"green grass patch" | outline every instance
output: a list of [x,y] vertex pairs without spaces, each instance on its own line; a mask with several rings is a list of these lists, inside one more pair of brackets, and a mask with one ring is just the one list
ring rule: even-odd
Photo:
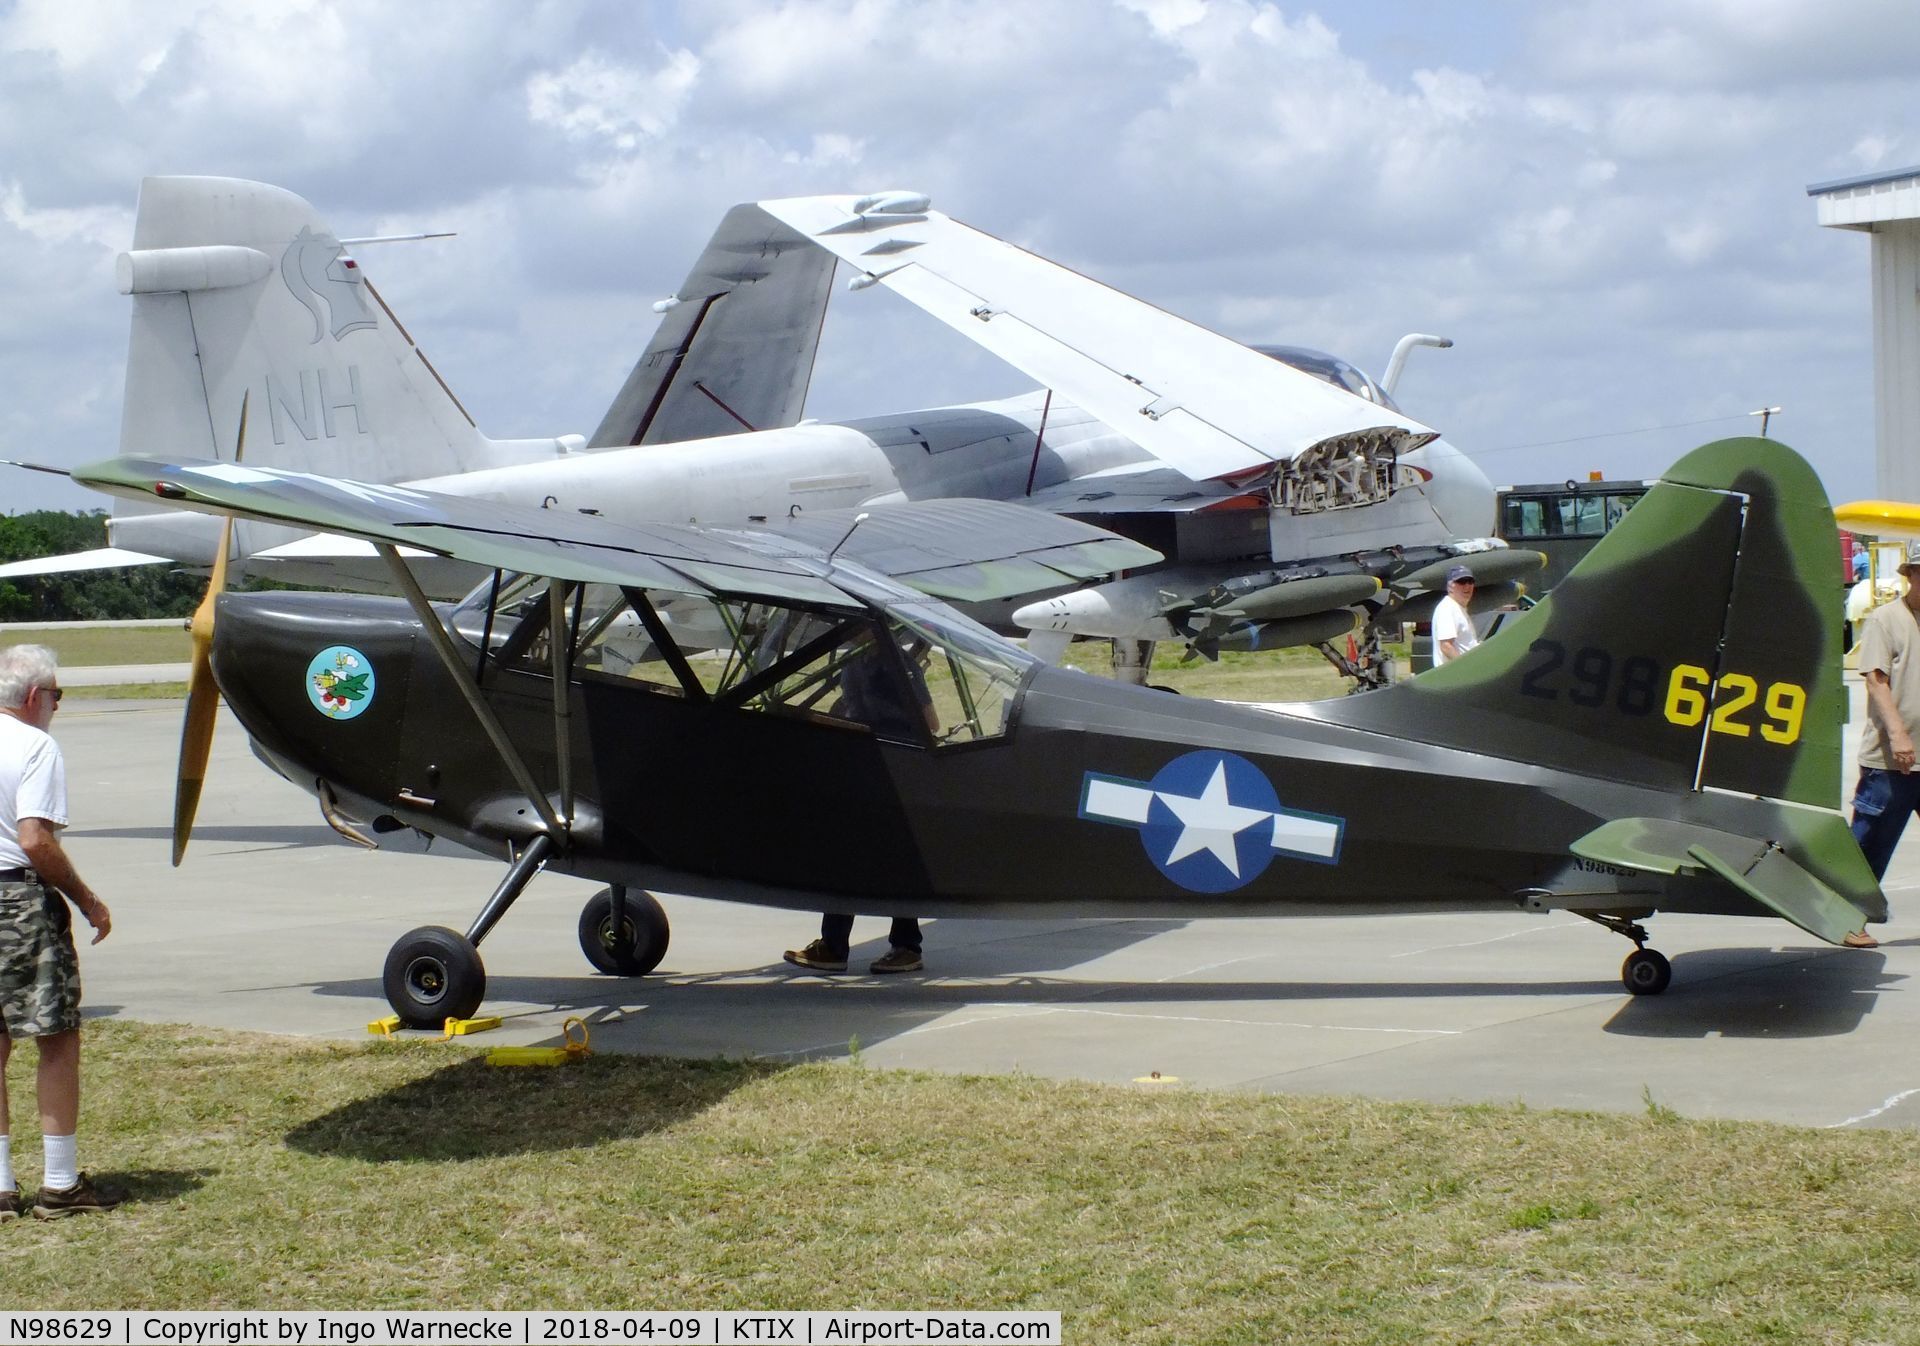
[[[109,1217],[0,1227],[10,1305],[55,1308],[1058,1308],[1069,1341],[1215,1343],[1920,1341],[1920,1137],[1905,1131],[1826,1132],[1765,1125],[1247,1094],[1140,1090],[1018,1077],[946,1077],[853,1067],[600,1056],[557,1070],[490,1070],[473,1046],[432,1043],[320,1043],[106,1021],[88,1026],[82,1161],[131,1187],[137,1200]],[[15,1059],[14,1153],[29,1183],[38,1170],[27,1062]]]
[[0,644],[40,644],[52,649],[61,665],[73,667],[130,664],[179,663],[191,659],[191,642],[182,618],[180,625],[161,627],[109,627],[89,626],[72,628],[0,632]]
[[79,687],[70,686],[65,689],[66,700],[130,700],[185,699],[188,688],[184,681]]
[[[1149,681],[1190,696],[1237,701],[1304,701],[1344,695],[1349,684],[1322,655],[1310,647],[1258,652],[1224,652],[1215,663],[1201,658],[1182,659],[1182,646],[1169,642],[1156,649]],[[1098,676],[1111,677],[1111,648],[1107,642],[1081,641],[1069,646],[1066,665]]]

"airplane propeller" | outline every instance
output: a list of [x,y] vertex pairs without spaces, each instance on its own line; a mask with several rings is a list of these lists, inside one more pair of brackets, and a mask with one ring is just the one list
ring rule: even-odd
[[[178,765],[172,844],[172,865],[179,867],[187,845],[204,784],[219,703],[219,690],[210,669],[216,601],[227,585],[228,559],[232,544],[234,524],[231,515],[224,520],[207,590],[192,617],[189,628],[192,642],[191,668]],[[249,392],[243,396],[234,460],[239,463],[244,453]]]

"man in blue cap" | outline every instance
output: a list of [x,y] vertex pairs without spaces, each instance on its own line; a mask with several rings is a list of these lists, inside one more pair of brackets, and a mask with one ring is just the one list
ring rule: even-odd
[[1463,564],[1454,566],[1447,572],[1447,593],[1435,609],[1431,622],[1433,664],[1437,668],[1459,657],[1479,643],[1477,628],[1468,609],[1475,592],[1475,578],[1470,568]]

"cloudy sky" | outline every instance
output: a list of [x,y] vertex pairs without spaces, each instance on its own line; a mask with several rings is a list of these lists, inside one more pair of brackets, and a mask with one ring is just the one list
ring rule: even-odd
[[[457,239],[359,250],[363,266],[491,435],[590,433],[714,223],[734,201],[829,191],[922,190],[944,211],[1240,339],[1321,346],[1380,374],[1396,337],[1412,329],[1451,336],[1453,351],[1416,351],[1399,391],[1407,412],[1443,430],[1498,482],[1651,475],[1693,443],[1752,429],[1749,408],[1785,406],[1775,432],[1813,458],[1837,499],[1873,491],[1868,240],[1817,226],[1807,184],[1920,162],[1920,7],[1907,0],[1686,0],[1278,5],[1242,0],[661,0],[334,0],[0,0],[0,456],[78,463],[116,449],[128,308],[112,282],[145,174],[255,177],[305,195],[341,236],[456,228]],[[835,296],[808,414],[847,417],[1020,392],[1025,381],[882,290]],[[0,510],[105,503],[51,478],[0,477]]]

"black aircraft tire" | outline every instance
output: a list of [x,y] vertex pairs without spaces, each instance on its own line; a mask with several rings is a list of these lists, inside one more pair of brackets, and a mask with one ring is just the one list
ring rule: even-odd
[[471,1019],[485,997],[486,975],[477,950],[461,933],[444,927],[431,926],[414,929],[394,944],[384,964],[383,987],[387,1000],[406,1026],[414,1028],[440,1028],[448,1018]]
[[1627,991],[1636,996],[1658,995],[1666,990],[1671,980],[1671,966],[1668,959],[1653,949],[1636,949],[1623,963],[1621,977]]
[[670,926],[667,914],[650,892],[629,888],[625,900],[625,916],[619,938],[615,939],[611,918],[611,895],[609,889],[601,889],[586,903],[577,928],[581,949],[594,969],[610,975],[641,976],[653,971],[662,961],[669,947]]

